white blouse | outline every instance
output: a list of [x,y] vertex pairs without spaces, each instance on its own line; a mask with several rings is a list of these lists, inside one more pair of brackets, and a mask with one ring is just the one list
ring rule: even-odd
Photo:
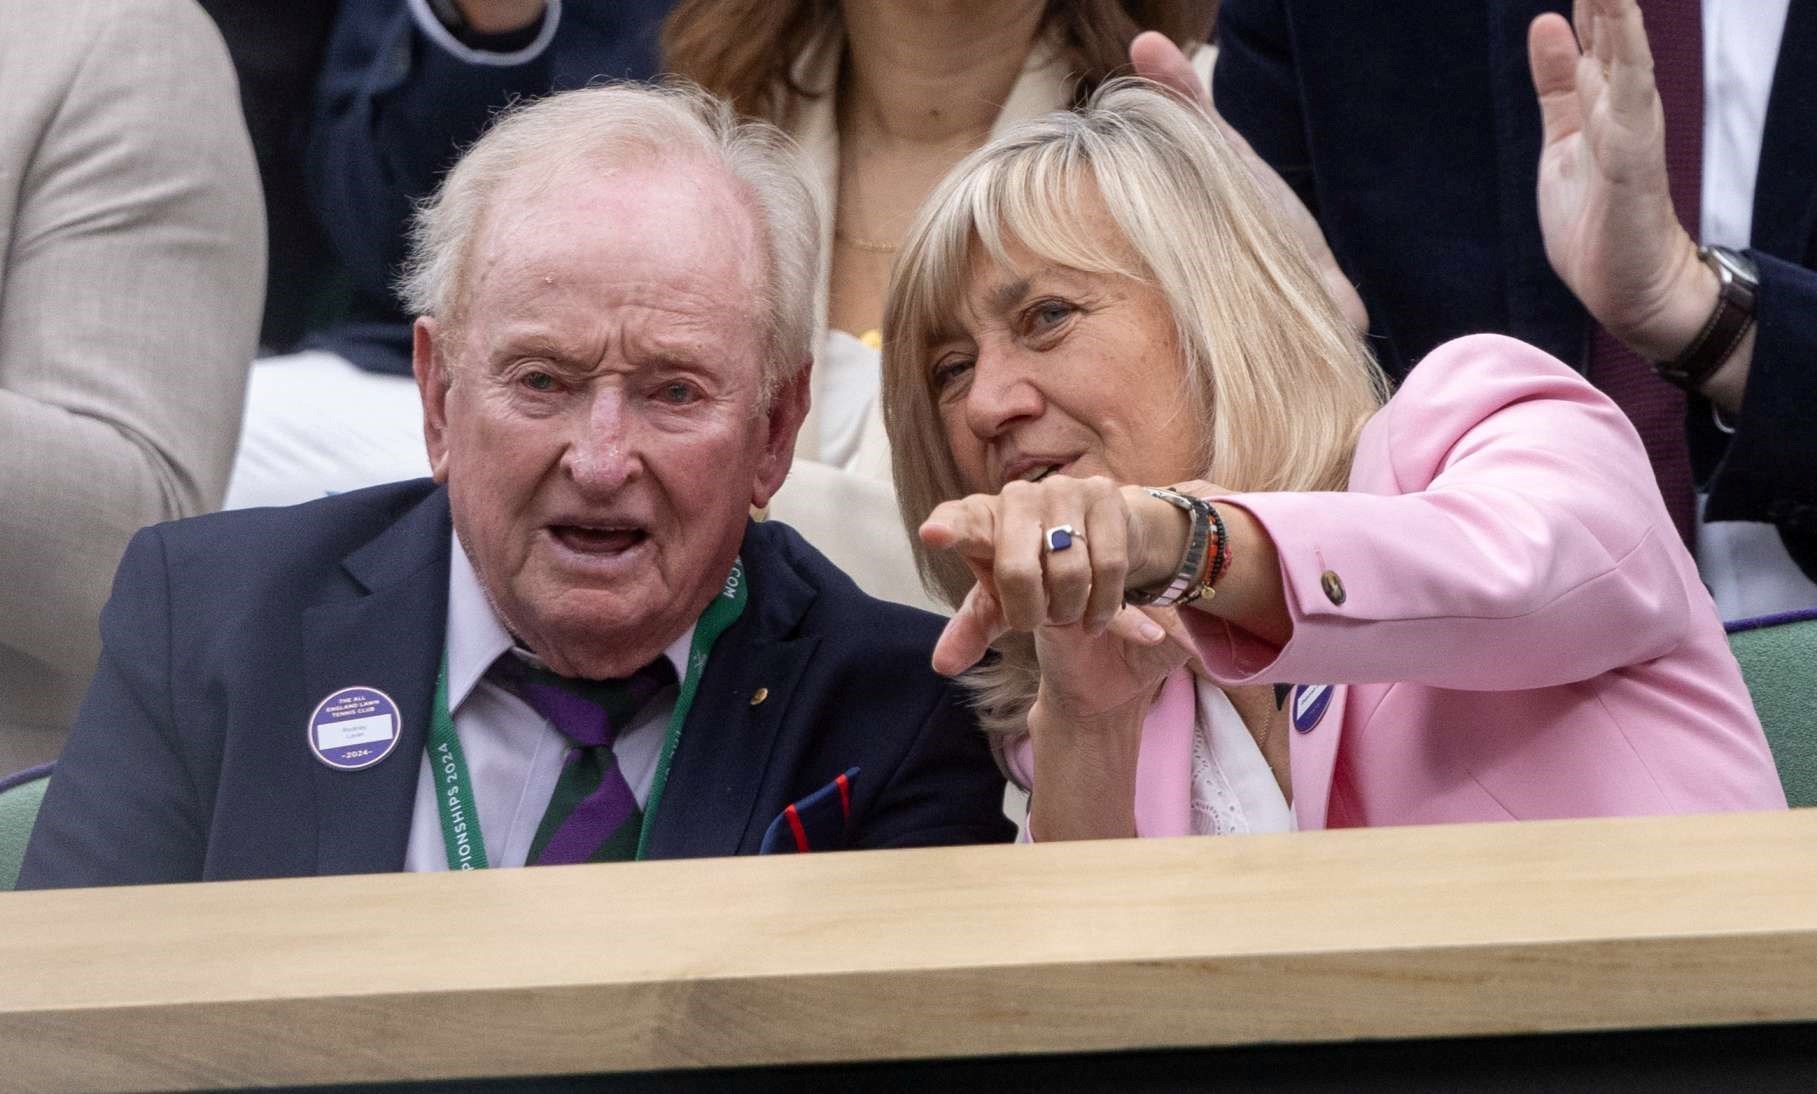
[[[1192,754],[1191,808],[1192,832],[1198,836],[1293,831],[1297,826],[1292,812],[1258,744],[1223,691],[1210,681],[1195,679],[1197,701]],[[1282,725],[1276,725],[1274,732],[1284,732]]]
[[881,360],[879,352],[843,330],[827,329],[823,337],[815,363],[813,403],[814,411],[814,458],[823,463],[849,469],[865,439],[867,422],[880,396]]

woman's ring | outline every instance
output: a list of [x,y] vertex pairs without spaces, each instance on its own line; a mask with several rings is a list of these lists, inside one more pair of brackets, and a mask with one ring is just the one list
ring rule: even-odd
[[1074,543],[1085,539],[1085,533],[1076,531],[1070,524],[1063,524],[1047,529],[1044,534],[1044,538],[1047,551],[1051,553],[1064,551],[1072,547]]

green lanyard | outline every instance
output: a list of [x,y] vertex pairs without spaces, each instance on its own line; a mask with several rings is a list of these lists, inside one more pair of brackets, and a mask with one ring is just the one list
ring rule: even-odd
[[[469,774],[448,702],[447,661],[445,652],[437,680],[427,746],[437,788],[437,799],[449,869],[470,870],[489,867]],[[685,674],[669,719],[664,743],[646,802],[636,856],[644,860],[652,827],[650,823],[661,800],[684,723],[698,691],[699,681],[716,640],[743,612],[747,597],[743,561],[736,558],[721,592],[714,597],[696,623]]]

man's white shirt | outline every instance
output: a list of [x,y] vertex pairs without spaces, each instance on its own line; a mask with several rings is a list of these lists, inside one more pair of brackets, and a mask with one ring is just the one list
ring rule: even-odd
[[[447,641],[448,702],[467,765],[489,866],[523,866],[558,779],[568,747],[568,741],[520,698],[486,678],[487,669],[515,643],[496,614],[458,538],[452,536],[446,634]],[[615,740],[614,755],[641,808],[647,800],[678,691],[672,687],[649,704]],[[448,870],[434,769],[427,754],[421,761],[404,868],[408,871]],[[694,627],[690,627],[664,650],[679,679],[684,678]]]

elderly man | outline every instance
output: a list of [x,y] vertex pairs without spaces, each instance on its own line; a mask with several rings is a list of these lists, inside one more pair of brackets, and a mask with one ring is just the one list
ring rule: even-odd
[[433,480],[383,486],[289,508],[221,514],[146,530],[130,547],[104,618],[102,667],[44,801],[20,883],[49,886],[449,868],[988,841],[1012,834],[1000,811],[1001,780],[961,696],[929,670],[936,618],[869,599],[786,527],[747,520],[783,482],[805,409],[816,240],[812,196],[792,156],[768,128],[736,124],[720,105],[690,92],[616,86],[556,95],[508,115],[468,152],[418,219],[406,288],[415,310],[414,359]]

